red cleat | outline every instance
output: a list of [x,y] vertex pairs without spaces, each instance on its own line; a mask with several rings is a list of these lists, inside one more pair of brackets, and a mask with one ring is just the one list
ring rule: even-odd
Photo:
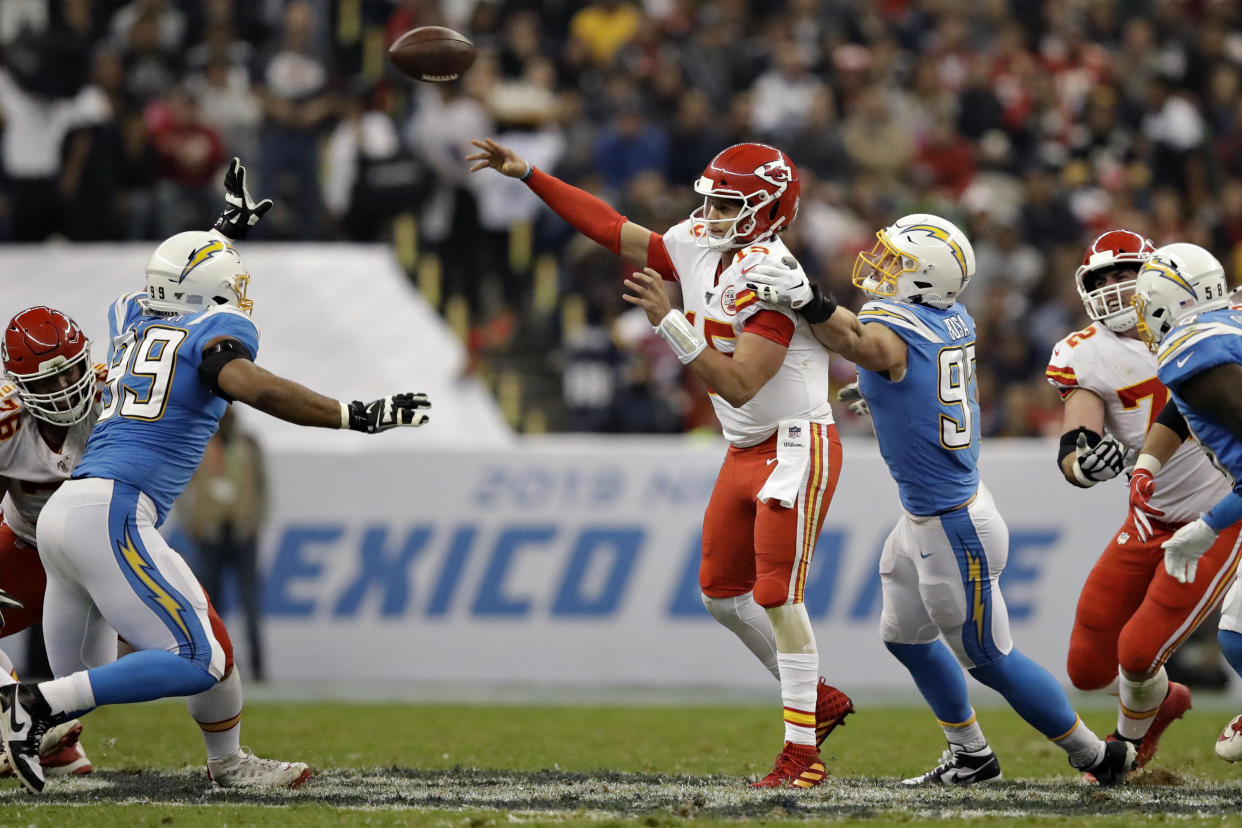
[[[83,775],[91,773],[94,769],[78,741],[82,731],[82,724],[76,719],[48,729],[41,742],[40,761],[46,776]],[[0,751],[0,778],[13,777],[14,773],[8,762],[7,756]]]
[[782,751],[776,759],[773,770],[760,780],[750,785],[754,788],[810,788],[819,785],[828,775],[821,760],[818,748],[813,746],[796,744],[786,741]]
[[1188,687],[1180,683],[1170,682],[1168,691],[1156,714],[1148,731],[1143,738],[1138,749],[1137,767],[1142,768],[1153,758],[1157,750],[1159,741],[1164,731],[1173,721],[1182,717],[1187,710],[1191,709],[1191,693]]
[[836,727],[843,724],[846,716],[854,712],[854,707],[852,701],[846,694],[827,683],[825,678],[820,677],[817,687],[816,718],[816,746],[820,748],[828,736]]

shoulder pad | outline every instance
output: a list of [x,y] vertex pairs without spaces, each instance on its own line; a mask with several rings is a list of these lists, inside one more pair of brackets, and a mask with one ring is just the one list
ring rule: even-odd
[[859,321],[866,323],[878,322],[895,329],[907,331],[925,340],[933,342],[944,342],[944,338],[923,320],[908,306],[902,303],[879,299],[866,302],[858,313]]
[[1242,336],[1242,329],[1219,322],[1208,322],[1206,323],[1194,323],[1175,330],[1165,338],[1157,353],[1157,363],[1160,368],[1179,355],[1189,353],[1196,346],[1210,339],[1221,336]]

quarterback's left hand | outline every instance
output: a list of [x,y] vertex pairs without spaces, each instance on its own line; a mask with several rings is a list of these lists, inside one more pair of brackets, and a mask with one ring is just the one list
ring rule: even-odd
[[224,182],[227,206],[218,216],[213,226],[215,230],[232,240],[244,240],[250,230],[275,203],[269,198],[256,202],[247,191],[245,184],[245,169],[239,158],[234,157],[230,163],[225,175]]
[[1171,538],[1163,543],[1165,568],[1169,575],[1182,583],[1192,583],[1195,579],[1198,561],[1204,553],[1216,540],[1217,533],[1200,518],[1183,526],[1175,532]]
[[4,628],[3,608],[9,607],[17,609],[24,609],[24,603],[0,587],[0,629]]
[[746,280],[746,287],[754,291],[760,300],[773,304],[797,310],[812,300],[814,295],[809,278],[797,261],[792,256],[785,256],[778,262],[765,256],[759,263],[742,269],[742,275]]
[[629,278],[624,280],[624,284],[634,295],[623,294],[622,298],[629,303],[641,307],[645,312],[652,327],[658,327],[664,318],[671,311],[671,304],[663,285],[663,279],[657,271],[649,267],[640,272],[633,272]]

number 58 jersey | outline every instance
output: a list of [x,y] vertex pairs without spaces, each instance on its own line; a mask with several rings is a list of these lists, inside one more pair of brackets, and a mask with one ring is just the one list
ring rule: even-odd
[[975,374],[975,325],[964,306],[955,303],[946,309],[882,300],[868,301],[857,314],[862,324],[884,324],[907,344],[907,371],[897,382],[871,370],[859,369],[859,388],[869,405],[882,456],[898,486],[903,508],[917,516],[937,515],[957,507],[969,500],[979,488],[978,461],[980,446],[979,408]]
[[258,351],[259,333],[251,317],[236,309],[221,305],[196,313],[167,317],[146,314],[141,301],[146,293],[131,293],[116,299],[109,312],[109,370],[102,401],[102,412],[73,475],[75,479],[94,477],[129,483],[149,496],[157,508],[156,526],[160,525],[195,471],[228,403],[211,391],[198,374],[205,345],[223,336],[241,341],[253,360]]
[[[1141,341],[1116,334],[1097,321],[1088,328],[1069,335],[1055,345],[1046,372],[1047,379],[1065,399],[1079,389],[1091,392],[1101,399],[1105,408],[1104,428],[1130,450],[1139,450],[1151,425],[1169,399],[1169,392],[1157,377],[1157,359]],[[1204,452],[1192,441],[1186,441],[1156,475],[1156,491],[1151,502],[1154,507],[1164,512],[1166,521],[1179,524],[1194,520],[1201,511],[1206,511],[1228,492],[1227,482],[1212,466]]]

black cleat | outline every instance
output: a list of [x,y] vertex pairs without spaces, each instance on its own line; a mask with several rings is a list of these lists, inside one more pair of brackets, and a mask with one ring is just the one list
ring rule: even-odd
[[40,752],[43,734],[52,724],[48,705],[37,688],[18,684],[10,684],[0,688],[0,743],[11,767],[25,787],[33,793],[40,793],[46,784],[40,760]]
[[909,778],[902,781],[903,786],[967,785],[999,780],[1002,778],[999,762],[991,748],[985,744],[983,748],[976,751],[954,750],[953,745],[941,755],[941,763],[935,768],[920,776]]
[[1100,786],[1113,786],[1123,783],[1128,773],[1137,766],[1137,750],[1135,744],[1128,740],[1106,740],[1104,755],[1098,762],[1088,768],[1081,768],[1084,772],[1092,775]]

